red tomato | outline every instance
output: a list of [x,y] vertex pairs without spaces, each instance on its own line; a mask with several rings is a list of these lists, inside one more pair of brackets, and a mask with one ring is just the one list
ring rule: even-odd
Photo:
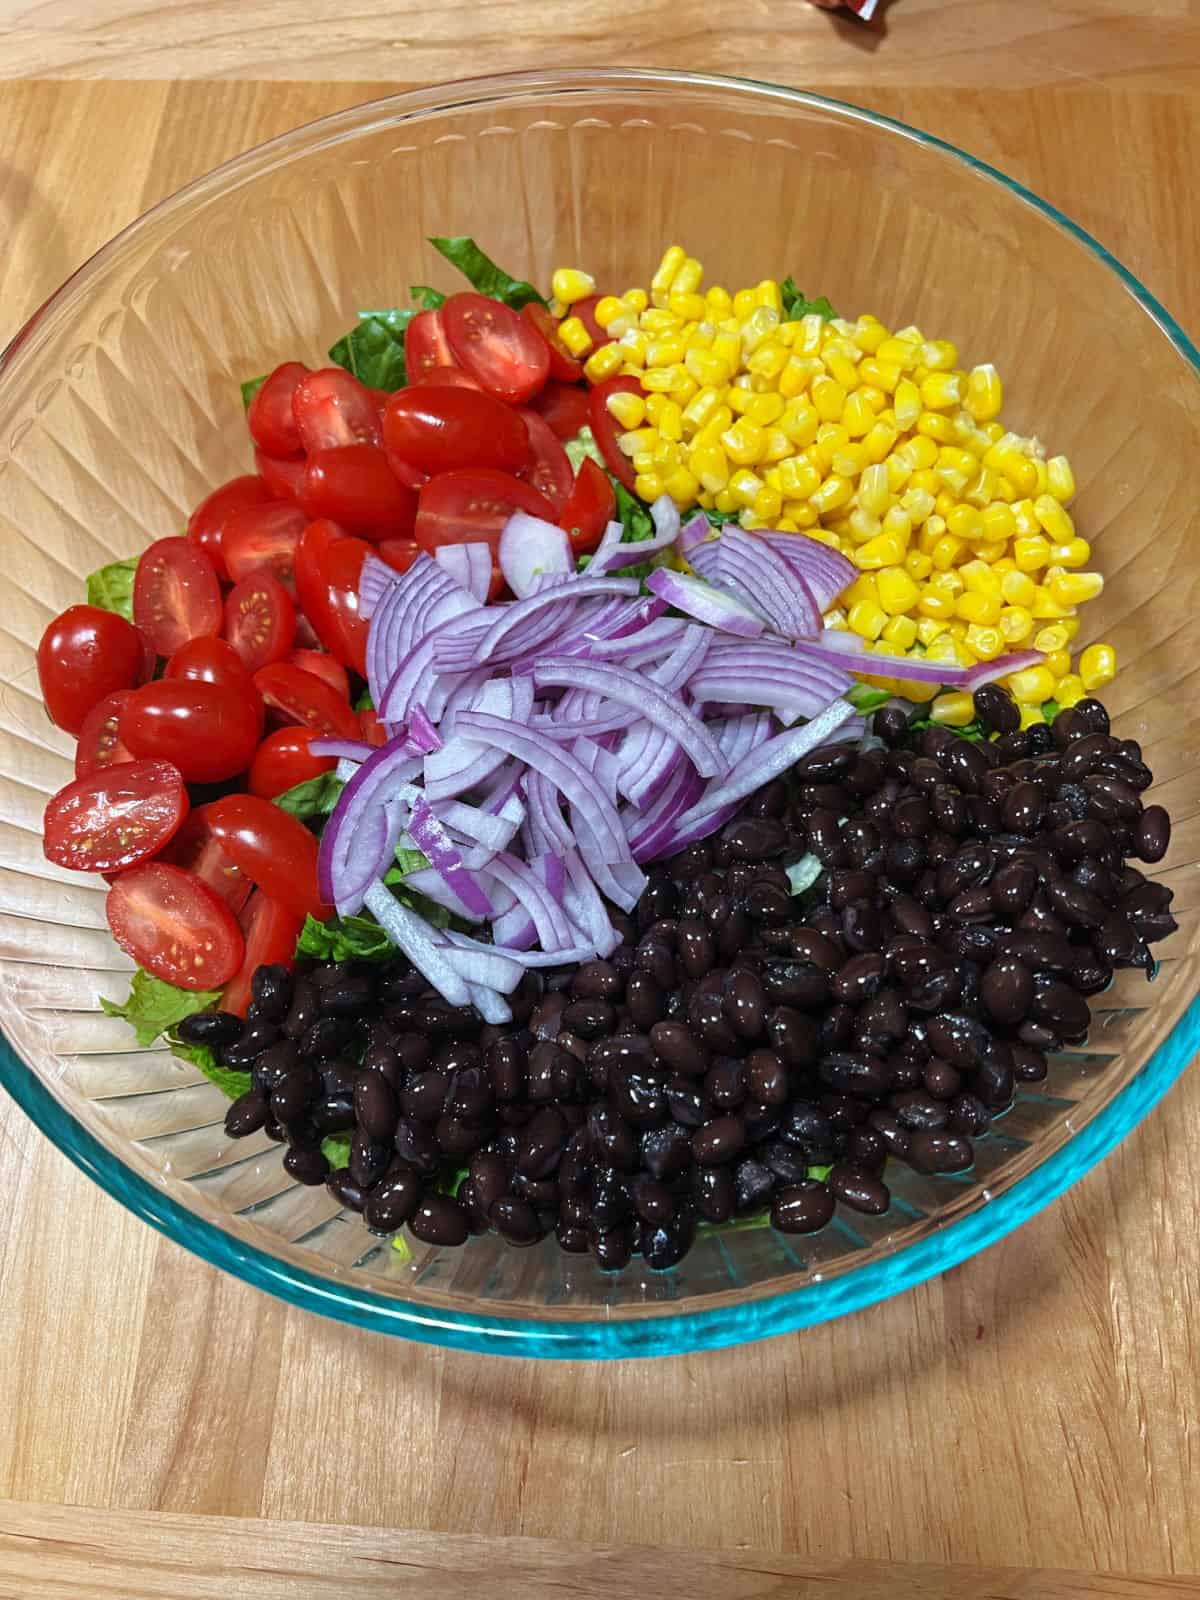
[[577,316],[582,320],[588,333],[592,340],[592,350],[597,349],[613,341],[613,335],[601,328],[595,318],[595,308],[602,296],[598,293],[572,304],[569,314]]
[[118,725],[120,738],[137,757],[154,757],[173,762],[188,782],[207,783],[228,779],[248,768],[262,730],[262,707],[244,691],[193,679],[163,679],[135,690],[123,710]]
[[488,392],[511,404],[523,404],[543,386],[549,371],[550,359],[548,346],[529,322],[503,303],[471,292],[451,296],[441,309],[447,340],[456,359]]
[[247,508],[233,514],[226,525],[223,541],[223,551],[230,581],[235,584],[253,572],[268,568],[283,582],[291,580],[296,547],[309,519],[299,507],[290,502],[274,501],[265,505]]
[[141,640],[135,627],[116,613],[87,605],[74,605],[48,624],[37,649],[37,669],[42,696],[51,719],[66,731],[78,734],[89,712],[108,695],[134,685],[140,677],[143,661]]
[[285,663],[277,663],[263,668],[254,675],[254,682],[267,706],[281,715],[286,721],[299,723],[324,736],[351,739],[359,738],[359,723],[353,709],[325,680],[296,666]]
[[287,657],[288,663],[311,673],[327,682],[341,697],[349,699],[350,691],[349,679],[345,669],[329,652],[307,649],[293,649]]
[[631,376],[616,376],[592,388],[589,398],[590,425],[594,437],[609,470],[631,493],[635,491],[635,475],[631,460],[624,453],[617,442],[619,434],[625,430],[619,427],[607,408],[607,398],[616,393],[643,393],[637,379]]
[[552,377],[540,393],[530,401],[529,407],[543,417],[556,436],[564,440],[574,438],[589,421],[588,391],[582,387],[558,383]]
[[413,381],[409,387],[429,388],[434,387],[444,387],[468,389],[479,393],[483,392],[481,385],[468,374],[456,366],[434,366]]
[[293,399],[293,410],[303,450],[310,452],[357,444],[381,444],[381,437],[378,413],[369,392],[357,379],[340,367],[322,368],[306,376],[296,389]]
[[264,964],[281,964],[291,969],[296,945],[304,920],[260,892],[254,892],[240,917],[246,950],[242,966],[222,996],[221,1008],[243,1017],[252,998],[251,981],[258,967]]
[[122,949],[151,974],[179,987],[196,990],[221,988],[237,972],[244,958],[244,941],[236,919],[221,899],[196,876],[177,867],[150,861],[121,874],[108,893],[106,913],[113,936]]
[[274,458],[259,450],[255,450],[256,470],[275,499],[298,503],[303,480],[304,458],[301,454],[287,458]]
[[269,503],[273,498],[270,490],[258,475],[244,475],[231,480],[201,501],[188,520],[187,535],[212,561],[219,578],[225,580],[228,575],[222,550],[222,539],[226,525],[233,514],[246,508]]
[[208,637],[187,642],[168,662],[164,674],[164,680],[180,679],[214,684],[241,694],[253,694],[252,678],[238,653],[226,639]]
[[77,778],[99,769],[120,764],[135,759],[119,739],[118,726],[120,714],[131,693],[131,690],[121,690],[107,696],[96,704],[88,714],[80,728],[74,763],[75,773]]
[[615,493],[607,474],[589,457],[584,457],[570,495],[558,523],[568,534],[574,555],[589,554],[597,548],[608,522],[614,518],[616,508]]
[[259,448],[271,457],[286,458],[299,452],[302,447],[300,434],[293,411],[293,402],[297,388],[308,375],[309,369],[300,362],[287,362],[279,366],[270,374],[254,396],[247,411],[247,422],[250,434]]
[[518,414],[525,424],[533,455],[533,464],[523,475],[526,481],[541,493],[553,508],[555,518],[561,516],[574,485],[574,474],[563,445],[545,420],[536,411],[523,407]]
[[434,369],[440,367],[454,367],[456,363],[449,346],[441,311],[428,310],[417,313],[406,329],[404,343],[406,368],[410,385],[425,382]]
[[386,728],[381,722],[376,712],[370,708],[366,708],[358,713],[360,723],[362,740],[377,748],[387,743],[388,735]]
[[225,607],[225,635],[248,672],[252,673],[271,662],[281,660],[292,649],[296,627],[296,615],[291,596],[271,571],[261,570],[252,573],[237,584],[227,597]]
[[213,564],[206,555],[186,538],[174,537],[157,540],[141,556],[136,570],[133,593],[134,619],[159,656],[170,656],[189,639],[219,633],[222,613],[220,587]]
[[140,629],[136,629],[141,649],[141,664],[138,682],[146,682],[154,677],[158,667],[158,655],[150,641]]
[[317,884],[318,842],[300,820],[269,801],[250,794],[234,794],[217,801],[208,808],[209,827],[228,857],[269,897],[301,917],[311,914],[322,921],[332,915],[332,908],[322,901]]
[[269,799],[333,769],[337,764],[335,758],[314,756],[308,747],[318,735],[308,728],[290,725],[269,733],[257,749],[249,772],[248,785],[250,793]]
[[254,885],[226,854],[209,827],[210,804],[195,807],[158,858],[192,873],[217,894],[236,916],[249,898]]
[[488,542],[495,556],[502,527],[516,509],[554,523],[555,513],[545,497],[527,483],[495,469],[466,469],[441,474],[429,482],[420,492],[415,530],[416,543],[431,555],[442,545],[478,541]]
[[374,554],[399,573],[405,573],[411,566],[420,552],[420,548],[413,539],[389,539],[379,542],[374,548]]
[[373,538],[409,534],[415,515],[415,494],[399,480],[382,448],[362,444],[317,451],[308,457],[302,490],[302,504],[310,519],[330,518],[349,531]]
[[466,466],[485,466],[515,473],[531,463],[530,442],[518,416],[510,407],[482,391],[453,387],[425,386],[401,390],[391,398],[383,414],[383,434],[389,458],[428,476]]
[[156,853],[176,832],[188,811],[189,800],[180,770],[163,760],[136,760],[93,771],[62,788],[48,803],[44,817],[44,853],[49,860],[61,866],[83,871],[118,872]]
[[297,552],[295,577],[300,608],[321,642],[339,662],[365,676],[365,653],[368,625],[358,612],[358,586],[364,557],[371,548],[364,540],[345,536],[335,524],[323,519],[308,525]]
[[559,335],[559,323],[545,306],[536,302],[531,302],[522,307],[522,315],[527,319],[546,342],[549,352],[549,373],[551,379],[567,383],[578,383],[583,377],[583,365],[569,351]]

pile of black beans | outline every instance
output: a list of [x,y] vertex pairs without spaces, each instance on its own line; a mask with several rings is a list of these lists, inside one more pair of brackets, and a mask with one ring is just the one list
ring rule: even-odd
[[[638,1252],[652,1269],[672,1267],[691,1248],[698,1226],[764,1214],[783,1233],[812,1233],[829,1223],[837,1205],[876,1215],[889,1208],[888,1160],[928,1173],[962,1172],[973,1164],[972,1140],[1011,1105],[1017,1085],[1046,1077],[1047,1055],[1086,1035],[1090,996],[1104,989],[1118,967],[1155,968],[1150,946],[1174,930],[1170,891],[1128,863],[1159,861],[1170,839],[1167,813],[1140,800],[1152,779],[1136,742],[1111,737],[1106,711],[1093,699],[1025,731],[1008,693],[991,687],[975,697],[991,739],[975,743],[886,707],[875,715],[876,746],[828,745],[758,792],[719,834],[653,869],[635,916],[612,913],[623,941],[609,959],[526,977],[512,998],[513,1023],[486,1026],[472,1009],[449,1007],[406,962],[259,969],[246,1022],[217,1011],[186,1019],[179,1032],[251,1074],[252,1086],[227,1112],[231,1136],[264,1130],[289,1146],[283,1164],[299,1183],[322,1184],[380,1235],[407,1225],[416,1239],[446,1247],[491,1229],[518,1247],[555,1235],[561,1248],[619,1270]],[[812,852],[824,868],[811,891],[796,896],[784,867]],[[332,1171],[321,1144],[332,1135],[350,1135],[349,1165]]]

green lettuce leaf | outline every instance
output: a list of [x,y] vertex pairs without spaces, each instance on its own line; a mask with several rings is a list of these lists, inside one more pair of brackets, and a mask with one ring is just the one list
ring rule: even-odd
[[704,515],[712,527],[719,529],[729,523],[737,524],[739,520],[738,512],[723,513],[713,508],[704,508]]
[[867,714],[888,703],[892,696],[889,691],[857,682],[844,696],[860,713]]
[[184,1043],[174,1039],[169,1041],[172,1052],[177,1056],[192,1063],[231,1100],[235,1100],[250,1089],[252,1081],[250,1072],[219,1065],[208,1047]]
[[393,392],[405,386],[407,379],[404,339],[409,324],[422,310],[437,309],[446,297],[437,290],[421,285],[413,285],[409,291],[417,304],[413,307],[363,310],[358,313],[359,322],[330,348],[329,357],[336,364],[346,369],[367,386]]
[[499,300],[517,310],[529,303],[546,304],[545,297],[527,281],[514,279],[495,264],[470,237],[431,237],[429,241],[439,253],[466,276],[477,292]]
[[132,600],[134,579],[139,557],[132,557],[125,560],[112,563],[90,574],[86,581],[87,603],[98,608],[117,613],[129,621],[133,620]]
[[171,1033],[183,1018],[211,1007],[220,999],[221,991],[197,991],[178,988],[139,969],[132,977],[129,998],[122,1005],[102,998],[100,1004],[106,1014],[125,1019],[133,1029],[140,1047],[149,1047],[162,1035]]
[[248,411],[251,402],[258,391],[265,382],[268,375],[266,374],[242,382],[240,386],[241,396],[244,409]]
[[344,1132],[328,1136],[321,1142],[321,1150],[334,1170],[344,1169],[348,1164],[351,1141],[351,1134]]
[[402,846],[397,846],[395,853],[396,866],[394,870],[402,877],[414,872],[424,870],[430,866],[430,861],[424,853],[416,849],[409,849]]
[[369,689],[365,686],[354,703],[354,710],[360,712],[364,710],[374,710],[375,706]]
[[826,320],[833,320],[838,315],[826,297],[810,300],[797,288],[790,274],[781,285],[781,295],[783,306],[784,320],[790,321],[799,320],[809,314],[816,313]]
[[335,917],[324,923],[308,915],[296,946],[296,955],[318,961],[342,962],[353,960],[386,960],[395,955],[395,949],[384,930],[373,918],[362,916]]
[[337,777],[334,769],[293,787],[274,797],[273,803],[290,814],[306,822],[316,819],[323,819],[331,814],[344,787],[344,782]]
[[573,470],[577,474],[584,459],[589,458],[606,470],[604,459],[590,426],[584,425],[574,437],[564,442],[564,448]]

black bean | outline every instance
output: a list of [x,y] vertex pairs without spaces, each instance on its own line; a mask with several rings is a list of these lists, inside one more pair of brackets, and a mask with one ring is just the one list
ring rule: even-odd
[[244,1026],[235,1042],[220,1047],[219,1054],[225,1065],[242,1068],[249,1066],[251,1062],[280,1038],[280,1030],[275,1024],[264,1019]]
[[673,1021],[659,1021],[650,1028],[649,1039],[655,1055],[673,1071],[688,1077],[701,1077],[707,1069],[710,1059],[709,1051],[685,1023]]
[[631,1229],[625,1226],[618,1226],[602,1231],[589,1226],[588,1243],[598,1267],[603,1271],[619,1271],[629,1264],[632,1254],[634,1241]]
[[722,999],[719,995],[697,989],[689,1002],[687,1015],[689,1024],[707,1048],[723,1053],[730,1053],[739,1048],[738,1037],[725,1015]]
[[811,1234],[819,1231],[831,1221],[835,1210],[834,1196],[826,1183],[809,1178],[777,1191],[772,1200],[770,1218],[772,1227],[785,1234]]
[[227,1135],[233,1138],[240,1138],[256,1132],[264,1126],[268,1115],[268,1102],[260,1089],[252,1088],[231,1103],[225,1114],[224,1125]]
[[828,1176],[828,1188],[834,1199],[853,1209],[867,1214],[876,1215],[886,1212],[890,1203],[890,1191],[881,1179],[871,1173],[850,1165],[840,1163],[834,1165]]
[[293,1123],[301,1116],[313,1100],[321,1094],[323,1086],[320,1076],[316,1069],[306,1064],[299,1064],[288,1073],[270,1095],[270,1108],[276,1119],[285,1124]]
[[587,1125],[596,1160],[601,1166],[626,1171],[632,1170],[636,1163],[639,1149],[638,1138],[631,1126],[610,1106],[599,1102],[589,1109]]
[[923,1068],[922,1081],[928,1093],[938,1100],[950,1100],[960,1092],[962,1081],[961,1074],[948,1063],[934,1057]]
[[1169,816],[1163,806],[1155,805],[1147,808],[1140,819],[1133,838],[1133,853],[1140,859],[1152,864],[1163,858],[1169,846],[1171,829]]
[[768,1006],[764,986],[757,973],[750,969],[738,968],[730,970],[725,979],[723,997],[724,1010],[734,1030],[742,1039],[753,1040],[761,1035],[765,1025]]
[[528,1247],[538,1242],[545,1234],[534,1207],[525,1200],[514,1195],[507,1195],[494,1202],[488,1212],[490,1222],[508,1243],[518,1247]]
[[692,1135],[691,1142],[693,1156],[697,1163],[704,1166],[719,1165],[732,1161],[740,1154],[745,1142],[745,1130],[743,1120],[737,1116],[728,1115],[712,1119]]
[[430,1245],[442,1247],[456,1247],[465,1243],[469,1232],[465,1209],[454,1197],[432,1191],[421,1199],[409,1223],[410,1231],[415,1238]]
[[1086,1000],[1064,982],[1051,979],[1039,979],[1035,985],[1031,1009],[1033,1019],[1049,1025],[1065,1038],[1080,1038],[1086,1033],[1090,1018]]
[[829,975],[813,963],[772,961],[765,964],[762,973],[762,979],[767,995],[777,1005],[781,1004],[807,1011],[820,1010],[828,1004],[830,993]]
[[[256,1086],[269,1095],[297,1068],[299,1059],[295,1043],[289,1039],[282,1038],[262,1052],[255,1061],[252,1068],[252,1077]],[[357,1074],[351,1066],[351,1089]]]
[[767,1018],[767,1040],[770,1047],[787,1068],[794,1070],[808,1068],[815,1064],[819,1047],[819,1027],[812,1018],[788,1006],[777,1006]]
[[630,1191],[634,1209],[642,1220],[653,1225],[665,1223],[674,1215],[675,1203],[669,1189],[652,1177],[641,1174],[634,1178],[630,1186]]
[[911,1132],[945,1127],[949,1114],[946,1105],[927,1091],[914,1089],[892,1094],[890,1102],[891,1109],[902,1126]]
[[1018,1081],[1033,1082],[1044,1080],[1047,1074],[1047,1062],[1044,1053],[1021,1041],[1012,1041],[1009,1045],[1010,1054],[1014,1076]]
[[924,1173],[958,1172],[968,1169],[973,1161],[973,1152],[969,1143],[965,1138],[941,1131],[924,1131],[912,1133],[906,1158],[911,1166]]
[[860,1053],[842,1051],[830,1053],[822,1057],[817,1068],[820,1079],[836,1092],[865,1098],[878,1099],[887,1092],[892,1080],[892,1072],[887,1062],[879,1057]]
[[367,1197],[366,1193],[351,1177],[347,1169],[341,1169],[328,1174],[325,1181],[328,1190],[340,1204],[356,1212],[363,1212]]
[[787,831],[783,823],[775,818],[766,816],[756,817],[745,816],[726,827],[722,836],[729,846],[734,859],[749,861],[763,861],[782,853],[787,841]]
[[366,1198],[365,1217],[368,1226],[377,1232],[392,1233],[402,1227],[411,1219],[421,1198],[422,1187],[420,1178],[411,1171],[401,1170],[385,1175]]
[[299,1038],[299,1049],[304,1056],[320,1059],[336,1056],[353,1037],[354,1027],[351,1021],[344,1017],[328,1015],[319,1017]]
[[883,980],[885,966],[884,957],[876,953],[866,953],[853,956],[840,970],[831,985],[833,998],[854,1006],[860,1006],[878,993]]
[[757,1212],[763,1208],[776,1184],[775,1176],[766,1165],[750,1157],[737,1163],[734,1169],[735,1210],[744,1213]]
[[898,1156],[906,1155],[911,1134],[899,1120],[893,1112],[882,1108],[874,1108],[868,1114],[866,1126],[874,1131],[883,1142],[890,1154]]
[[1012,733],[1020,727],[1020,712],[1010,692],[996,684],[987,684],[976,690],[973,697],[976,714],[987,729],[1003,735]]
[[981,998],[986,1011],[998,1022],[1005,1025],[1014,1025],[1028,1015],[1033,989],[1033,973],[1021,961],[1011,958],[1003,958],[990,964],[981,977]]
[[1108,915],[1108,908],[1101,899],[1071,879],[1059,878],[1048,883],[1046,892],[1051,906],[1068,922],[1075,926],[1093,929],[1100,927]]
[[439,1167],[439,1156],[436,1144],[428,1129],[419,1123],[405,1119],[400,1119],[392,1142],[396,1152],[414,1171],[431,1178]]
[[952,1132],[960,1135],[975,1136],[986,1132],[991,1122],[991,1115],[987,1108],[977,1096],[967,1093],[956,1097],[949,1107],[950,1114],[949,1127]]
[[180,1038],[187,1043],[207,1046],[214,1049],[222,1049],[240,1039],[245,1028],[242,1019],[230,1013],[219,1011],[199,1011],[181,1019],[176,1030]]
[[523,1130],[520,1151],[516,1164],[518,1173],[528,1178],[539,1179],[549,1177],[557,1167],[568,1137],[567,1127],[559,1111],[553,1107],[544,1107],[536,1113]]

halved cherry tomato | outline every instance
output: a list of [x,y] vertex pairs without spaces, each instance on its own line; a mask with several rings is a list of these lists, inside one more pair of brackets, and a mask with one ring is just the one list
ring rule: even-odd
[[537,302],[530,302],[523,307],[521,314],[527,319],[546,342],[550,356],[549,373],[551,379],[567,383],[578,383],[583,377],[583,365],[569,351],[559,335],[559,324],[547,307]]
[[165,680],[176,679],[207,682],[244,694],[254,694],[251,676],[237,651],[226,639],[208,637],[190,641],[178,650],[167,664],[163,676]]
[[378,748],[387,743],[388,739],[387,729],[382,723],[374,709],[370,708],[365,708],[358,713],[361,730],[361,736],[364,741],[374,747]]
[[553,508],[555,519],[562,514],[573,487],[574,473],[562,444],[542,416],[530,408],[522,408],[518,414],[525,425],[533,456],[533,463],[523,474],[524,479],[542,494]]
[[228,519],[223,538],[223,552],[230,582],[237,583],[253,572],[269,568],[283,583],[291,582],[296,547],[309,519],[295,503],[274,501],[266,505],[249,507],[235,513]]
[[614,336],[601,327],[595,319],[595,309],[603,295],[597,293],[573,304],[570,309],[570,314],[577,316],[581,319],[592,341],[592,349],[587,354],[614,341]]
[[451,296],[440,310],[449,346],[456,359],[488,392],[509,403],[522,404],[539,391],[548,376],[550,361],[548,346],[530,323],[505,304],[478,294],[464,293]]
[[553,509],[542,494],[517,478],[497,470],[473,468],[443,473],[432,479],[420,492],[415,530],[416,543],[430,555],[443,545],[477,541],[487,542],[496,555],[502,528],[514,511],[520,510],[551,522],[555,521]]
[[413,381],[409,386],[426,388],[437,387],[463,388],[482,393],[482,386],[472,377],[457,366],[434,366]]
[[120,714],[132,691],[121,690],[107,696],[96,704],[88,714],[80,728],[74,762],[75,777],[82,777],[91,772],[133,760],[133,755],[121,742],[118,730]]
[[211,560],[186,538],[172,537],[158,540],[143,553],[136,569],[133,593],[134,620],[159,655],[170,656],[189,639],[219,633],[222,613],[220,585]]
[[93,771],[62,788],[48,803],[44,817],[44,853],[49,860],[61,866],[83,871],[118,872],[153,855],[174,835],[188,812],[189,801],[181,771],[165,760],[136,760]]
[[222,995],[221,1008],[243,1017],[252,998],[251,981],[260,964],[279,964],[292,968],[296,943],[305,920],[275,902],[260,891],[252,895],[240,917],[246,952],[242,966]]
[[345,669],[329,652],[306,649],[293,650],[288,654],[287,662],[323,679],[343,698],[349,699],[350,689],[349,679]]
[[365,676],[365,654],[368,624],[358,611],[358,587],[363,561],[371,546],[361,539],[345,536],[334,523],[321,519],[308,525],[297,550],[295,573],[299,605],[322,645],[344,665]]
[[258,747],[251,765],[248,781],[249,792],[266,799],[270,799],[335,768],[336,758],[314,756],[309,748],[313,739],[319,737],[312,729],[289,724],[268,734]]
[[541,415],[558,438],[564,440],[574,438],[589,421],[588,391],[584,388],[560,383],[551,378],[540,393],[529,402],[529,408]]
[[424,386],[402,390],[392,396],[383,413],[383,435],[389,459],[427,475],[469,466],[491,467],[515,473],[531,463],[531,451],[527,433],[513,409],[481,390]]
[[207,783],[228,779],[248,768],[262,730],[262,708],[255,697],[235,688],[191,679],[162,679],[133,691],[121,714],[118,726],[120,739],[137,756],[173,762],[188,782]]
[[79,733],[89,712],[108,695],[136,684],[142,669],[142,645],[137,629],[118,614],[89,605],[74,605],[48,624],[37,649],[37,669],[42,696],[52,721],[70,733]]
[[[311,519],[330,518],[349,531],[371,538],[405,535],[411,531],[417,505],[412,489],[399,481],[382,449],[363,444],[312,452],[307,461],[302,490],[302,505]],[[385,435],[387,411],[383,413]]]
[[318,842],[300,820],[269,801],[250,794],[236,794],[216,801],[208,809],[208,826],[226,854],[268,896],[300,917],[311,914],[322,921],[332,914],[332,908],[322,901],[317,884]]
[[631,376],[618,376],[606,380],[592,388],[589,398],[590,425],[594,437],[609,470],[631,493],[635,491],[635,476],[631,459],[621,450],[617,440],[622,430],[606,407],[609,396],[618,393],[642,393],[638,380]]
[[221,546],[225,527],[233,514],[246,508],[272,502],[272,492],[259,476],[251,474],[235,477],[202,500],[188,519],[187,537],[203,551],[213,563],[219,578],[225,579],[228,575]]
[[257,448],[255,454],[255,467],[274,499],[298,503],[303,480],[304,458],[302,454],[287,458],[273,458]]
[[225,606],[225,635],[249,673],[286,656],[293,646],[296,626],[295,607],[289,594],[277,577],[269,570],[254,571],[239,582],[227,596]]
[[160,854],[159,859],[192,873],[217,894],[236,916],[246,903],[253,889],[251,881],[227,855],[209,826],[211,803],[194,807],[176,834]]
[[435,368],[456,366],[455,359],[450,350],[441,313],[437,310],[427,310],[417,314],[407,326],[404,341],[406,370],[410,386],[424,382]]
[[115,941],[143,968],[167,982],[183,988],[197,990],[219,988],[237,973],[245,956],[244,938],[233,914],[220,898],[193,874],[178,867],[155,861],[147,862],[120,875],[109,892],[105,911]]
[[379,542],[372,552],[401,575],[409,569],[420,553],[420,549],[414,539],[387,539]]
[[254,676],[254,681],[266,705],[287,721],[299,723],[324,736],[351,739],[359,738],[358,718],[346,699],[339,696],[325,680],[296,666],[285,663],[276,663],[260,669]]
[[559,525],[567,532],[574,555],[590,554],[597,548],[607,524],[616,514],[615,492],[608,477],[592,458],[584,457],[570,495],[559,519]]
[[328,367],[308,374],[298,386],[293,397],[293,409],[302,448],[309,453],[356,444],[381,444],[381,437],[378,413],[369,391],[357,379],[340,367]]
[[141,665],[138,679],[139,683],[150,681],[155,675],[158,669],[158,655],[149,639],[140,629],[136,629],[141,649]]
[[271,457],[285,458],[295,455],[303,448],[292,405],[297,389],[310,370],[300,362],[287,362],[277,367],[266,379],[253,398],[247,412],[248,429],[257,446]]

